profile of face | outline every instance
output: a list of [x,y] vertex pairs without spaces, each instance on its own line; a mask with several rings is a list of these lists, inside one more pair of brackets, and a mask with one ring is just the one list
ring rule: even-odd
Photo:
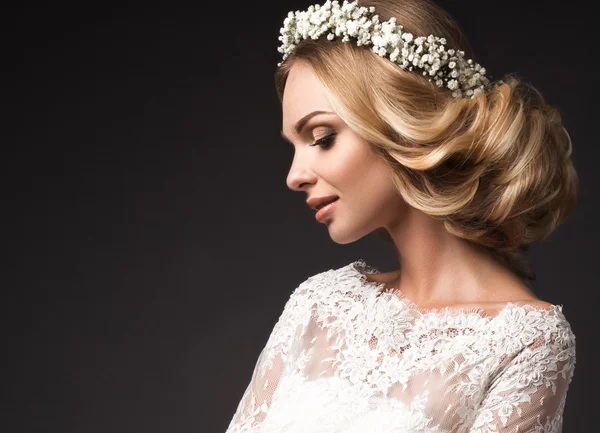
[[392,168],[374,154],[367,141],[354,132],[334,111],[326,96],[325,88],[309,65],[302,61],[295,61],[289,72],[282,100],[282,134],[294,145],[294,158],[287,177],[287,184],[290,189],[307,193],[305,199],[330,196],[339,196],[332,210],[322,222],[327,225],[331,237],[336,243],[343,244],[354,242],[383,226],[391,232],[408,209],[392,182]]

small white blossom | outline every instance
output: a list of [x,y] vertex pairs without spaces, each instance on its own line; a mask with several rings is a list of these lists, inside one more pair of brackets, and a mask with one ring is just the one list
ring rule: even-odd
[[452,90],[454,90],[458,88],[458,84],[457,80],[453,79],[452,79],[448,81],[447,87]]
[[446,39],[432,35],[415,37],[410,33],[403,31],[403,26],[397,23],[395,16],[380,24],[375,7],[364,7],[359,5],[357,0],[352,1],[344,0],[341,6],[337,0],[326,0],[323,5],[311,5],[304,11],[289,12],[283,22],[278,39],[282,44],[276,49],[283,54],[284,61],[300,41],[308,39],[320,39],[324,34],[329,41],[341,36],[341,42],[348,42],[355,38],[357,46],[370,45],[373,52],[386,57],[401,68],[411,71],[417,70],[440,88],[446,87],[452,91],[452,97],[474,97],[485,90],[490,81],[485,77],[486,70],[471,59],[464,59],[464,51],[451,49],[446,50]]
[[349,36],[356,36],[358,32],[358,23],[355,21],[348,21],[346,24],[347,31]]

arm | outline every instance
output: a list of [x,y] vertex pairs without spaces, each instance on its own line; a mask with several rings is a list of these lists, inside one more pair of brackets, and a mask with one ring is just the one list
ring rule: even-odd
[[225,433],[258,432],[270,408],[273,395],[277,388],[290,354],[290,349],[302,320],[304,295],[308,292],[300,287],[291,295],[282,313],[274,327],[266,345],[261,352],[256,363],[251,379],[239,403],[235,413]]
[[280,349],[273,356],[270,367],[266,364],[267,346],[262,351],[255,366],[251,379],[239,403],[236,411],[225,433],[257,432],[265,418],[268,412],[271,402],[272,397],[279,382],[284,365],[285,360],[285,356]]
[[540,337],[522,351],[510,362],[505,370],[494,379],[478,411],[469,433],[534,433],[558,433],[562,432],[563,414],[568,388],[573,376],[575,364],[575,337],[568,326],[561,325],[558,330],[553,330]]

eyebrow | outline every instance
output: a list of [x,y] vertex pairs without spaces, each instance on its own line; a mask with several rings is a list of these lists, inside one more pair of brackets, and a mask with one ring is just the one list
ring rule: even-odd
[[[303,129],[310,119],[318,115],[323,114],[329,114],[333,115],[333,112],[320,110],[316,110],[306,115],[296,122],[293,129],[296,135],[300,135]],[[281,129],[281,136],[287,141],[291,143],[291,141],[283,132]]]

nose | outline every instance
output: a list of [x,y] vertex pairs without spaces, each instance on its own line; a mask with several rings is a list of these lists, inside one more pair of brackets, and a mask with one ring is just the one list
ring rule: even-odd
[[300,191],[304,190],[305,186],[314,183],[317,177],[309,170],[305,168],[292,164],[286,180],[287,185],[289,189],[296,191]]

